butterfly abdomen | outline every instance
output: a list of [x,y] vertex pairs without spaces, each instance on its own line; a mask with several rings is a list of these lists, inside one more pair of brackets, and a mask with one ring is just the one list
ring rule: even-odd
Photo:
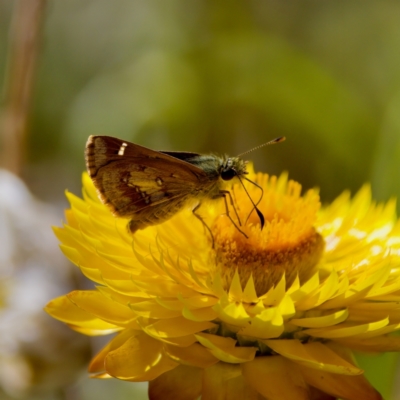
[[160,208],[153,212],[149,213],[148,210],[144,209],[143,212],[137,212],[134,219],[131,219],[128,224],[128,229],[131,233],[135,233],[137,230],[146,228],[146,227],[160,224],[168,220],[173,217],[176,213],[180,211],[188,204],[190,197],[175,203],[174,205],[167,208]]

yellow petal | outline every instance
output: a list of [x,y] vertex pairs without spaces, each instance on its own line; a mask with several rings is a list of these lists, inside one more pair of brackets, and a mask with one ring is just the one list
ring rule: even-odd
[[88,335],[107,335],[120,329],[119,326],[109,323],[95,317],[90,313],[78,307],[73,303],[70,300],[67,296],[61,296],[49,302],[45,308],[46,312],[55,318],[68,324],[76,330],[77,330]]
[[316,307],[330,299],[335,293],[336,295],[338,290],[339,278],[337,272],[334,270],[332,270],[327,278],[316,286],[318,281],[316,273],[308,286],[306,288],[308,293],[306,295],[296,302],[296,310],[308,310]]
[[243,301],[247,303],[257,303],[259,299],[258,298],[256,291],[252,274],[251,274],[249,279],[246,284],[245,288],[243,292]]
[[364,376],[365,375],[351,376],[331,373],[319,370],[311,369],[305,367],[301,369],[301,373],[306,381],[311,385],[332,396],[348,400],[382,400],[381,395],[372,387]]
[[69,203],[71,204],[71,208],[73,208],[82,212],[86,212],[86,211],[88,208],[88,206],[86,202],[82,199],[72,193],[68,191],[66,191],[65,194],[67,198]]
[[240,330],[240,334],[248,336],[252,336],[261,339],[271,338],[278,337],[283,333],[284,329],[283,319],[277,307],[271,307],[264,310],[255,317],[251,319],[250,323]]
[[247,382],[242,375],[231,379],[226,382],[226,395],[225,399],[230,400],[244,400],[242,399],[251,400],[265,400],[265,398],[259,395],[257,391],[252,387]]
[[337,342],[342,344],[342,345],[358,351],[377,352],[396,352],[400,351],[400,337],[394,336],[379,336],[381,337],[376,337],[364,339],[356,339],[352,338],[342,339]]
[[216,273],[212,282],[212,287],[213,293],[217,296],[221,298],[222,298],[227,295],[226,294],[224,287],[223,281],[220,273]]
[[366,339],[385,335],[392,332],[397,331],[400,329],[400,324],[391,324],[378,329],[365,332],[355,335],[351,338],[358,339]]
[[79,266],[81,258],[81,256],[79,252],[75,247],[67,246],[63,244],[62,244],[59,246],[64,255],[74,264],[78,266]]
[[263,396],[269,400],[310,400],[308,388],[297,366],[283,357],[279,356],[267,356],[265,357],[258,357],[250,362],[241,364],[242,374],[250,386]]
[[264,296],[261,296],[263,303],[267,306],[277,306],[282,300],[285,296],[286,292],[286,282],[285,275],[282,275],[282,277],[276,286],[271,288]]
[[[379,300],[380,297],[389,294],[396,292],[400,290],[400,279],[396,279],[393,283],[385,285],[372,291],[371,292],[369,298]],[[394,261],[395,262],[398,260]]]
[[283,318],[286,319],[291,317],[295,315],[296,311],[294,303],[292,299],[289,295],[286,295],[281,301],[278,306],[279,311]]
[[353,375],[361,374],[363,371],[346,361],[333,351],[323,344],[318,342],[314,342],[303,344],[297,340],[263,340],[264,343],[276,352],[302,365],[315,369],[319,369],[340,374]]
[[106,279],[102,273],[104,283],[115,291],[129,296],[145,298],[149,298],[154,297],[149,294],[143,291],[139,291],[137,287],[133,282],[130,276],[130,279],[116,279],[114,275],[112,279]]
[[111,301],[98,291],[73,291],[66,296],[79,307],[97,317],[105,321],[121,326],[128,326],[131,322],[135,321],[136,317],[132,310],[128,307],[114,301]]
[[89,366],[89,372],[96,375],[96,377],[99,377],[99,374],[103,374],[105,371],[105,367],[104,362],[105,358],[109,352],[116,349],[124,344],[129,338],[137,336],[143,334],[139,330],[125,329],[117,335],[100,350],[92,360]]
[[240,302],[242,301],[243,293],[242,287],[240,282],[240,278],[237,270],[236,268],[229,290],[229,295],[234,302],[236,301]]
[[250,318],[243,304],[240,302],[221,301],[212,308],[217,314],[218,316],[223,322],[237,326],[246,326]]
[[190,309],[197,308],[201,308],[214,306],[218,301],[217,297],[202,295],[204,294],[200,294],[192,297],[183,297],[180,295],[178,295],[178,298],[185,306],[186,307]]
[[336,293],[337,293],[339,282],[339,278],[338,274],[336,270],[332,270],[329,275],[322,283],[320,287],[320,292],[318,301],[317,305],[319,305],[330,299]]
[[171,337],[167,338],[157,337],[155,338],[163,343],[174,346],[179,347],[187,347],[197,342],[197,340],[193,334],[192,334],[184,336],[171,338]]
[[229,363],[239,363],[249,361],[253,359],[258,348],[252,347],[235,347],[236,340],[229,338],[214,335],[205,333],[199,333],[195,335],[199,342],[204,346],[216,357],[222,361]]
[[196,367],[205,368],[215,364],[220,360],[215,357],[203,346],[198,343],[194,343],[187,347],[180,347],[169,345],[165,345],[165,351],[173,360],[182,364]]
[[217,318],[218,316],[217,312],[214,311],[211,307],[196,309],[189,309],[185,307],[183,310],[182,315],[186,318],[193,321],[211,321]]
[[307,329],[303,331],[303,333],[312,336],[324,338],[340,338],[352,336],[367,332],[369,332],[380,329],[386,326],[389,322],[388,318],[383,318],[385,319],[379,321],[366,324],[359,324],[343,323],[336,326],[325,329]]
[[100,285],[96,287],[97,292],[98,291],[108,299],[113,302],[117,302],[117,303],[127,307],[131,308],[130,305],[138,303],[143,302],[143,299],[139,298],[139,299],[117,292],[113,290],[109,287],[102,285]]
[[194,296],[198,293],[186,286],[178,284],[175,282],[167,280],[166,279],[162,280],[159,277],[155,278],[151,278],[137,277],[134,282],[137,287],[141,290],[145,291],[154,296],[163,297],[169,297],[173,298],[180,294],[185,297],[189,297]]
[[[131,254],[127,256],[120,255],[119,251],[113,254],[109,254],[101,250],[96,250],[97,254],[110,265],[111,265],[115,268],[127,273],[131,274],[135,272],[134,264],[134,260]],[[96,245],[97,249],[101,246]],[[95,245],[95,243],[92,244]]]
[[156,321],[157,322],[149,321],[143,317],[139,317],[137,321],[145,332],[146,332],[151,336],[157,338],[170,338],[179,337],[203,331],[215,327],[215,324],[206,321],[204,322],[199,322],[191,321],[183,317],[179,317]]
[[291,323],[297,326],[311,328],[317,328],[326,327],[330,326],[335,325],[346,320],[348,316],[348,312],[345,308],[345,310],[341,310],[331,314],[318,317],[302,318],[294,318],[290,320],[290,324]]
[[101,271],[92,268],[88,268],[80,266],[80,270],[81,270],[84,276],[96,283],[103,284],[104,284],[103,276],[101,272]]
[[115,350],[109,352],[105,358],[105,368],[107,373],[117,378],[132,381],[146,381],[154,379],[167,371],[177,367],[179,364],[175,362],[169,357],[163,354],[163,347],[161,343],[143,333],[134,337],[130,337],[127,341]]
[[169,310],[162,306],[154,299],[150,300],[138,302],[129,305],[130,308],[135,311],[136,314],[147,318],[164,319],[174,318],[181,316],[182,312],[181,311]]
[[367,295],[371,288],[372,284],[371,285],[359,291],[356,291],[352,288],[329,300],[319,306],[320,309],[325,309],[344,308],[352,304],[361,299],[364,299]]
[[236,365],[219,362],[213,366],[205,369],[203,373],[202,392],[202,400],[223,400],[227,399],[227,381],[235,378],[241,375],[240,365]]
[[98,195],[94,185],[91,179],[86,171],[82,173],[82,183],[86,194],[92,199],[98,203],[99,203]]
[[317,271],[307,282],[306,282],[300,286],[298,290],[293,292],[291,296],[293,300],[296,304],[296,309],[298,308],[297,303],[301,304],[301,301],[306,301],[303,299],[307,299],[310,295],[314,294],[317,289],[318,291],[319,283],[320,285],[319,275]]
[[181,365],[174,369],[164,373],[155,379],[149,382],[149,398],[153,400],[197,400],[201,394],[202,382],[202,370],[195,368]]
[[400,322],[400,304],[397,302],[383,302],[365,301],[363,302],[358,302],[349,307],[349,320],[356,322],[369,322],[376,321],[388,316],[391,322]]

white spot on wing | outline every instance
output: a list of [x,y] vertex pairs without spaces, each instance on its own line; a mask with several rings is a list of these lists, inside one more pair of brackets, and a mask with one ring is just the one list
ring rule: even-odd
[[120,156],[123,156],[125,151],[125,147],[127,147],[127,143],[123,142],[118,152],[119,157]]

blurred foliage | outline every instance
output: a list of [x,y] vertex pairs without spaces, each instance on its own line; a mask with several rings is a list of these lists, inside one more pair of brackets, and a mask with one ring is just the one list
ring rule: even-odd
[[[257,168],[276,174],[285,169],[306,187],[320,186],[323,200],[329,201],[346,187],[354,191],[366,181],[373,181],[375,194],[380,200],[399,192],[396,182],[399,145],[396,141],[396,101],[400,77],[398,46],[400,39],[400,29],[397,22],[400,15],[400,4],[390,1],[341,2],[297,1],[195,1],[188,3],[182,0],[145,2],[121,0],[117,1],[75,1],[49,3],[32,120],[26,178],[37,195],[50,198],[60,196],[65,186],[76,190],[79,172],[84,169],[82,150],[89,134],[108,134],[128,139],[154,148],[237,154],[277,136],[284,135],[289,139],[285,144],[251,153]],[[0,50],[4,59],[7,18],[12,6],[4,1],[0,6],[3,32]]]
[[[400,194],[400,52],[400,3],[389,0],[340,1],[222,0],[207,1],[161,0],[144,1],[71,0],[49,2],[43,34],[43,43],[30,128],[29,152],[23,177],[36,195],[45,200],[62,201],[65,187],[79,194],[80,174],[84,169],[83,148],[89,134],[103,134],[120,137],[157,149],[238,154],[278,136],[287,135],[286,143],[256,151],[247,156],[255,161],[256,169],[276,173],[286,170],[306,188],[320,186],[323,201],[329,201],[348,187],[354,193],[365,181],[371,181],[375,197],[381,201]],[[0,4],[0,74],[4,74],[8,30],[13,1],[3,0]]]
[[[395,370],[398,363],[398,355],[395,353],[385,353],[383,354],[366,355],[364,354],[357,354],[357,360],[361,368],[365,369],[365,376],[373,386],[379,390],[384,399],[389,400],[394,400],[398,399],[399,388],[398,379],[396,379],[396,375],[398,376],[398,371]],[[398,386],[394,388],[396,391],[393,390],[393,386]]]

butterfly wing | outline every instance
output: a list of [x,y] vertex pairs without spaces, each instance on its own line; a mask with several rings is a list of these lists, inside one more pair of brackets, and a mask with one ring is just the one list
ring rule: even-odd
[[[115,216],[128,217],[135,219],[147,219],[157,215],[161,218],[163,214],[171,213],[187,199],[214,183],[202,169],[185,161],[166,153],[155,151],[132,143],[108,136],[90,136],[86,146],[86,163],[88,172],[93,181],[102,202],[109,206]],[[195,156],[195,153],[181,153]],[[162,219],[166,219],[165,215]]]

